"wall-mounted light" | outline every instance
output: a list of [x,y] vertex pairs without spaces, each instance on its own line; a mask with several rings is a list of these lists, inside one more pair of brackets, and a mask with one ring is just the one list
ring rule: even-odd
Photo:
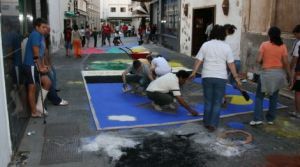
[[161,24],[162,22],[163,24],[167,22],[166,20],[161,20]]
[[21,23],[24,19],[24,18],[23,14],[19,14],[19,20]]
[[27,16],[26,14],[27,19],[32,22],[33,20],[33,16],[32,16],[28,14]]
[[222,7],[224,15],[228,16],[229,12],[229,0],[223,0]]

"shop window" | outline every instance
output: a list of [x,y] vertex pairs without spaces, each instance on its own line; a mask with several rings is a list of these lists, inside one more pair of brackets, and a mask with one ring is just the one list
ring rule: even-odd
[[163,0],[162,3],[162,14],[161,18],[162,32],[165,34],[176,36],[178,35],[179,23],[179,15],[178,0]]
[[112,12],[116,12],[116,8],[115,7],[111,7],[110,10]]

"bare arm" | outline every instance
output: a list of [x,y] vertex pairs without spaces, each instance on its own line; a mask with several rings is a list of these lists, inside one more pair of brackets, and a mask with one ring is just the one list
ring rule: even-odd
[[262,58],[263,56],[261,52],[257,55],[256,60],[256,61],[258,64],[262,64]]
[[44,66],[43,59],[42,61],[39,57],[39,48],[38,46],[34,46],[32,47],[33,51],[33,57],[34,61],[36,64],[39,71],[39,72],[46,73],[47,71],[47,70]]
[[153,81],[154,79],[153,74],[151,70],[149,70],[148,75],[148,79],[149,77],[150,81]]
[[298,57],[293,56],[290,64],[290,70],[291,72],[294,71],[297,61]]
[[195,77],[198,70],[200,66],[203,62],[204,61],[202,61],[198,59],[197,59],[194,65],[194,68],[192,73],[190,77],[190,78],[194,78]]
[[283,56],[282,61],[283,61],[283,65],[285,70],[286,71],[289,82],[291,81],[292,77],[290,65],[288,60],[288,56]]
[[186,109],[194,116],[197,116],[198,114],[198,112],[191,108],[185,101],[181,96],[175,96],[175,97],[179,103],[180,104]]
[[126,76],[129,72],[130,71],[126,70],[122,73],[122,76],[123,84],[127,84],[126,77]]

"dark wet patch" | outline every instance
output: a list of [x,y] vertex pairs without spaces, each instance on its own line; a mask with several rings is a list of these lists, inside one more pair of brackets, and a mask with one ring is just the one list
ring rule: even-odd
[[169,137],[164,137],[156,135],[153,135],[142,141],[142,143],[138,145],[134,148],[124,148],[122,151],[125,153],[119,160],[116,164],[116,167],[188,167],[186,166],[195,167],[199,167],[206,166],[207,162],[214,160],[214,157],[199,145],[188,139],[191,136],[173,135]]

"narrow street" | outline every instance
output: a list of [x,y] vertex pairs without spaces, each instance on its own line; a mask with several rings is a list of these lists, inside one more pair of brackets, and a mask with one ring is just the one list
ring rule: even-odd
[[[290,118],[287,113],[293,106],[292,100],[284,97],[280,97],[280,103],[289,107],[279,111],[279,118],[273,128],[268,125],[264,125],[257,127],[250,127],[247,123],[251,120],[252,114],[245,114],[221,119],[221,124],[217,132],[209,133],[202,126],[202,121],[185,124],[169,126],[157,126],[149,128],[141,128],[107,131],[97,131],[95,125],[88,98],[81,73],[82,70],[91,70],[91,63],[97,61],[113,62],[114,60],[131,61],[125,53],[108,53],[83,55],[83,58],[66,57],[64,49],[60,49],[57,53],[53,54],[53,59],[57,72],[59,95],[70,102],[68,106],[55,106],[46,101],[46,103],[49,115],[46,119],[47,123],[43,125],[43,119],[30,119],[29,123],[18,151],[26,153],[28,157],[26,166],[34,167],[37,166],[66,167],[99,166],[103,167],[110,166],[139,166],[143,163],[145,167],[152,164],[158,164],[158,162],[151,162],[151,159],[143,159],[143,154],[152,156],[152,161],[155,160],[155,156],[161,156],[161,166],[168,164],[175,167],[177,163],[204,166],[236,166],[259,166],[265,162],[265,157],[269,155],[278,154],[298,154],[300,146],[299,137],[299,120]],[[241,122],[245,127],[243,130],[253,135],[253,141],[249,144],[238,144],[225,140],[226,143],[222,143],[219,138],[221,133],[232,128],[227,126],[227,123],[232,121]],[[165,56],[169,61],[181,63],[185,68],[193,68],[194,59],[179,54],[154,44],[147,44],[143,46],[153,52],[158,52]],[[127,153],[128,157],[120,159],[121,147],[134,148],[141,150],[136,156],[133,152]],[[144,148],[150,148],[159,147],[157,143],[163,143],[162,150],[142,150],[136,146],[137,143],[144,144]],[[125,45],[135,45],[137,42],[135,37],[124,39]],[[172,159],[172,154],[167,151],[176,151],[179,157]],[[244,136],[232,136],[233,140],[241,140]],[[98,49],[110,50],[111,48],[118,49],[118,47],[103,47]],[[251,84],[246,84],[249,91],[256,86]],[[186,162],[184,157],[187,154],[193,155]],[[106,103],[104,99],[98,103]],[[163,155],[159,152],[164,151]],[[30,135],[29,132],[35,132]]]

